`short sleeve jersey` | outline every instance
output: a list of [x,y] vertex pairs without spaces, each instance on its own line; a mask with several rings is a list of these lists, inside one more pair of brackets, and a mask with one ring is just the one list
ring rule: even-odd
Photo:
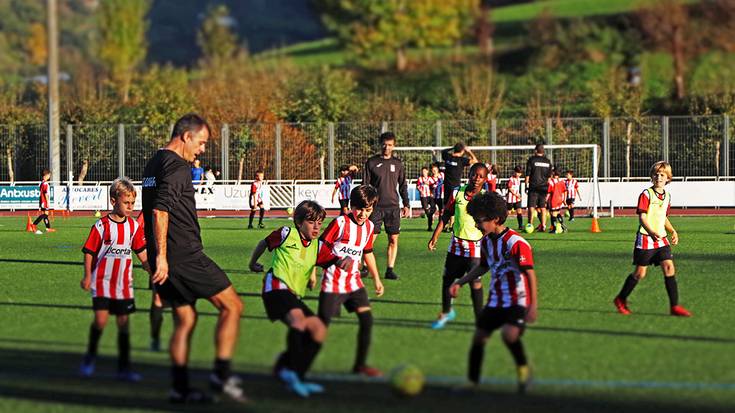
[[148,240],[148,255],[149,261],[153,266],[158,253],[154,235],[153,210],[168,212],[167,255],[169,262],[179,259],[183,261],[196,257],[203,249],[196,209],[195,194],[191,178],[190,164],[173,151],[160,148],[147,164],[143,172],[142,206],[145,223],[145,233]]
[[487,235],[481,241],[481,265],[492,271],[488,289],[489,293],[487,306],[495,308],[502,307],[508,307],[516,305],[527,307],[531,304],[529,281],[524,274],[525,270],[532,269],[534,265],[532,250],[530,244],[516,232],[507,227],[502,233],[495,237]]
[[255,201],[255,207],[263,202],[262,193],[263,189],[264,181],[259,181],[257,180],[252,183],[250,191],[251,196],[253,196]]
[[[665,214],[667,218],[670,210],[670,196],[667,197],[667,191],[663,194],[659,194],[654,191],[650,191],[646,188],[639,196],[636,211],[637,214],[648,213],[651,205],[651,201],[649,192],[653,192],[658,199],[656,201],[660,203],[663,202],[668,202],[665,206]],[[659,248],[670,245],[669,241],[667,237],[656,239],[645,233],[639,228],[635,243],[635,248],[647,250]]]
[[374,224],[368,220],[361,225],[358,224],[351,213],[336,218],[330,223],[320,238],[321,242],[318,264],[323,265],[327,262],[345,257],[353,258],[353,266],[346,271],[334,265],[325,266],[321,286],[321,291],[331,293],[350,293],[364,287],[360,274],[359,264],[363,254],[373,252],[373,235]]
[[39,208],[45,209],[49,209],[49,183],[46,181],[42,181],[39,186],[40,195],[39,198]]
[[548,157],[535,155],[528,159],[525,171],[529,179],[529,190],[546,192],[547,188],[547,180],[551,177],[552,169],[552,164]]
[[337,188],[339,196],[339,200],[348,200],[350,196],[350,191],[352,183],[352,176],[346,174],[346,176],[338,178],[335,184],[335,188]]
[[470,161],[469,158],[452,156],[451,150],[444,150],[442,153],[442,159],[443,159],[445,168],[444,173],[445,174],[444,183],[445,187],[450,189],[458,187],[460,185],[462,176],[464,172],[464,168],[469,165]]

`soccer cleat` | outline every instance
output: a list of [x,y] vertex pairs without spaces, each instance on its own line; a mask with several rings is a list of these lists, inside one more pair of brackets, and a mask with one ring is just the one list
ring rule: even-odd
[[152,338],[150,344],[150,351],[157,352],[161,351],[160,343],[160,339],[156,338]]
[[570,218],[569,221],[569,222],[573,222],[576,220],[574,218]]
[[137,383],[137,382],[141,381],[142,377],[140,374],[129,370],[123,370],[118,372],[116,376],[116,380],[121,381],[133,383]]
[[551,233],[556,233],[556,226],[551,226],[548,232]]
[[427,231],[429,232],[433,232],[433,228],[431,227],[427,227]]
[[195,389],[189,389],[182,393],[172,389],[169,394],[169,402],[177,404],[211,404],[216,400],[211,396],[199,390]]
[[365,365],[364,366],[356,367],[353,369],[353,373],[364,376],[369,377],[382,377],[383,375],[382,371],[376,368]]
[[566,228],[562,225],[557,225],[555,229],[555,234],[560,234],[566,232]]
[[384,278],[390,280],[398,280],[399,278],[399,277],[395,272],[391,270],[387,270],[385,273]]
[[624,315],[628,315],[632,314],[632,312],[628,307],[626,301],[620,298],[621,297],[616,297],[614,300],[614,304],[616,308],[619,313]]
[[253,229],[254,227],[252,225],[248,225],[247,229]]
[[670,314],[674,316],[688,317],[692,316],[691,312],[690,312],[682,306],[680,305],[675,305],[670,308]]
[[258,228],[261,229],[262,229],[266,228],[264,224],[260,223],[259,225],[258,223]]
[[95,358],[87,355],[85,355],[83,360],[79,368],[79,374],[83,377],[87,378],[93,376],[95,369]]
[[527,365],[517,367],[518,389],[518,394],[525,394],[530,387],[532,382],[532,375],[530,369]]
[[325,387],[320,384],[312,382],[309,382],[303,381],[302,384],[307,390],[310,394],[320,394],[325,392]]
[[56,232],[56,229],[51,228],[47,228],[46,231],[48,233]]
[[456,313],[453,308],[449,313],[440,313],[437,319],[431,324],[431,328],[436,330],[444,328],[446,324],[450,321],[454,320],[456,317]]
[[546,227],[539,225],[540,226],[536,227],[535,231],[538,232],[544,232],[546,231]]
[[282,368],[278,373],[279,379],[286,384],[287,388],[299,396],[303,398],[308,397],[310,393],[308,389],[301,381],[296,372],[287,368]]
[[249,401],[242,388],[242,379],[236,375],[231,375],[228,379],[223,382],[214,372],[209,377],[210,388],[213,390],[224,394],[234,401],[241,403],[248,403]]
[[40,230],[36,229],[35,232],[36,235],[41,235],[44,233]]

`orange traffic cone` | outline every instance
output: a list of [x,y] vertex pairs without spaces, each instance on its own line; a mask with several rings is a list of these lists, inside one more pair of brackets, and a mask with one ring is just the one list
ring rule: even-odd
[[25,231],[28,232],[35,232],[34,226],[31,218],[30,213],[27,213],[27,222]]
[[594,233],[598,233],[602,232],[600,227],[599,225],[598,218],[593,217],[592,219],[591,232]]

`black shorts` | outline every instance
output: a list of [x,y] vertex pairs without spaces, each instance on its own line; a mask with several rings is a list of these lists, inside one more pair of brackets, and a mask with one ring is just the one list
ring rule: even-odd
[[350,293],[329,293],[322,291],[319,296],[319,301],[318,316],[328,325],[332,318],[338,314],[341,306],[351,313],[355,312],[358,308],[365,307],[370,307],[368,295],[364,287]]
[[546,208],[546,200],[547,192],[545,191],[533,190],[529,190],[528,195],[527,208]]
[[[169,277],[162,285],[158,285],[155,290],[165,302],[173,307],[188,305],[194,305],[197,299],[207,299],[216,295],[230,286],[231,282],[221,268],[208,257],[202,253],[190,259],[169,263]],[[156,261],[153,259],[148,262]]]
[[574,204],[575,200],[575,198],[567,198],[566,200],[566,204],[569,205],[570,205]]
[[428,212],[435,208],[435,202],[434,198],[430,197],[421,197],[420,199],[422,207],[422,209]]
[[507,210],[510,211],[514,209],[517,211],[523,210],[522,209],[522,204],[519,200],[519,202],[511,203],[506,203],[507,207]]
[[443,210],[444,205],[444,201],[443,198],[439,197],[435,197],[434,200],[435,206],[436,204],[436,209],[439,211]]
[[134,313],[136,310],[134,299],[112,299],[105,297],[93,297],[93,303],[92,307],[94,311],[101,310],[107,310],[110,314],[117,315],[126,315]]
[[659,248],[646,250],[638,248],[634,248],[633,260],[633,264],[637,266],[647,266],[652,265],[659,266],[663,260],[673,260],[673,256],[669,245]]
[[525,319],[527,308],[516,304],[515,306],[505,307],[484,307],[482,311],[476,320],[476,327],[487,332],[491,332],[501,327],[506,324],[512,325],[524,329],[526,325]]
[[384,208],[376,207],[371,215],[369,219],[375,225],[374,234],[380,234],[382,224],[385,223],[386,232],[390,235],[400,233],[400,208]]
[[289,290],[270,290],[272,291],[262,293],[262,298],[268,318],[273,322],[280,320],[286,323],[286,317],[291,310],[296,308],[301,309],[306,317],[314,316],[313,311],[308,308],[304,302],[297,297],[294,293]]
[[481,261],[480,257],[476,258],[462,257],[448,252],[445,261],[444,277],[456,279],[460,278],[475,267],[480,265]]

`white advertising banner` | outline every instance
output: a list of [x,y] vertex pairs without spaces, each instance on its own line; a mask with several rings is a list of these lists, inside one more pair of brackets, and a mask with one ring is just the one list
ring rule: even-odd
[[108,199],[108,186],[74,186],[70,187],[58,185],[54,187],[54,209],[66,209],[67,207],[71,210],[107,210],[109,206]]
[[297,205],[301,202],[307,200],[315,201],[325,208],[331,209],[332,208],[340,208],[338,196],[334,196],[334,202],[332,202],[332,193],[334,189],[334,185],[324,184],[325,185],[315,184],[298,184],[295,186],[294,197],[294,204]]

